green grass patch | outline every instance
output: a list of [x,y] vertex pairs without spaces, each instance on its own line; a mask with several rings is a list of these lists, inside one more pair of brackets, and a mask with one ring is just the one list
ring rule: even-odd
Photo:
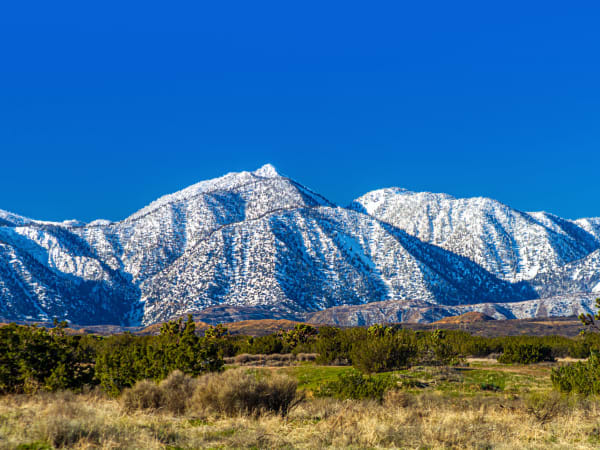
[[[397,378],[399,387],[409,392],[416,393],[426,391],[436,391],[450,396],[465,395],[500,395],[548,391],[552,388],[550,377],[551,365],[511,365],[482,363],[476,363],[466,367],[439,367],[419,366],[387,373],[372,375],[376,377],[384,377],[392,374]],[[285,373],[297,379],[299,383],[299,389],[312,392],[319,392],[322,386],[338,380],[340,375],[349,374],[353,367],[325,366],[310,364],[303,365],[278,369],[280,373]]]
[[326,383],[336,381],[339,375],[349,373],[354,369],[350,366],[346,367],[332,366],[323,366],[312,364],[281,368],[277,371],[292,376],[298,380],[298,389],[310,391],[314,392]]

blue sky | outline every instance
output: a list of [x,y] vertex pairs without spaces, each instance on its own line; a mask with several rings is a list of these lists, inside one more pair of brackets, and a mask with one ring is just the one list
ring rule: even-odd
[[193,2],[52,3],[6,2],[0,8],[0,209],[48,220],[108,218],[122,219],[159,196],[230,171],[254,169],[267,162],[343,206],[368,190],[390,186],[449,193],[458,196],[490,196],[523,210],[545,210],[568,217],[600,216],[598,169],[600,165],[600,5],[591,2],[389,2],[276,2]]

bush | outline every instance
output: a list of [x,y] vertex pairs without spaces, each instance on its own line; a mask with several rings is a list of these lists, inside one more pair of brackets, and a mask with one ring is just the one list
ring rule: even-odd
[[503,363],[530,364],[545,361],[553,361],[552,348],[549,346],[536,342],[529,343],[525,342],[509,342],[505,347],[502,355],[498,358],[498,362]]
[[138,382],[131,388],[125,389],[121,396],[121,401],[125,410],[130,412],[135,410],[166,411],[176,414],[182,414],[186,411],[189,400],[193,394],[198,380],[186,375],[180,371],[176,370],[170,374],[167,378],[158,384],[150,380],[143,380]]
[[160,382],[159,387],[163,393],[163,407],[165,410],[174,414],[183,414],[187,407],[188,403],[194,392],[197,385],[197,379],[191,377],[178,370],[175,370],[164,380]]
[[335,363],[340,364],[344,356],[342,352],[341,330],[335,327],[325,326],[320,328],[317,340],[316,339],[315,349],[318,355],[317,362],[321,364],[330,364]]
[[554,387],[561,392],[574,393],[585,395],[593,395],[600,394],[600,354],[594,350],[587,361],[561,366],[552,370],[551,379]]
[[381,401],[387,391],[396,387],[398,382],[390,375],[386,375],[366,376],[355,370],[351,370],[345,373],[341,373],[336,380],[325,383],[315,394],[320,397],[326,396],[341,399],[375,399]]
[[93,406],[87,405],[77,400],[76,396],[68,391],[50,394],[47,398],[50,402],[44,414],[44,420],[35,421],[30,424],[29,432],[30,436],[49,444],[54,448],[70,448],[79,447],[81,443],[85,441],[86,447],[99,447],[102,440],[104,428],[102,418],[97,416],[97,413]]
[[286,353],[290,352],[290,347],[284,343],[281,336],[274,334],[257,337],[249,337],[246,342],[240,345],[240,352],[252,354],[263,354]]
[[414,399],[411,395],[404,391],[396,389],[391,389],[386,391],[383,397],[383,401],[386,406],[391,407],[396,407],[405,408],[410,406],[414,403]]
[[352,365],[357,369],[364,373],[375,373],[394,370],[406,367],[409,363],[416,353],[416,349],[400,335],[384,335],[386,336],[375,338],[375,337],[359,342],[355,343],[350,354]]
[[457,349],[458,345],[451,338],[457,336],[457,333],[450,333],[440,329],[430,332],[418,334],[419,340],[418,345],[419,363],[425,365],[457,365],[461,360],[461,356],[459,350]]
[[155,411],[161,409],[165,402],[163,390],[154,382],[149,380],[143,380],[138,382],[131,388],[125,389],[121,396],[121,401],[125,410],[129,412],[137,410],[151,410]]
[[49,330],[44,327],[11,325],[0,327],[0,393],[33,393],[39,390],[53,391],[65,389],[73,389],[80,390],[84,385],[92,383],[94,373],[92,364],[94,351],[92,349],[94,339],[86,336],[70,336],[65,333],[66,322],[55,323],[55,328]]
[[147,379],[158,381],[162,380],[175,370],[179,370],[187,374],[196,376],[208,371],[217,371],[222,368],[223,362],[218,353],[218,347],[214,344],[214,339],[200,338],[195,334],[195,325],[190,317],[185,324],[180,320],[162,324],[160,336],[148,336],[140,337],[127,334],[111,336],[104,341],[96,360],[95,372],[98,380],[107,393],[116,396],[125,388],[133,386],[136,381]]
[[535,393],[526,398],[527,412],[535,418],[541,423],[544,424],[552,420],[559,415],[565,407],[565,403],[559,394],[551,392],[549,394],[543,393]]
[[296,360],[301,362],[305,362],[316,361],[318,355],[314,353],[298,353],[296,356]]
[[274,412],[285,416],[301,399],[297,393],[297,381],[282,375],[274,375],[266,377],[258,372],[251,372],[240,368],[226,371],[219,374],[209,374],[202,376],[199,380],[191,402],[194,408],[206,411],[210,411],[229,416],[233,416],[241,414],[258,415],[269,412]]

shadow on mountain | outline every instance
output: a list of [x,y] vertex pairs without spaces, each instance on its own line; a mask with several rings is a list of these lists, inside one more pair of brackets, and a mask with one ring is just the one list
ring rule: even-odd
[[[468,258],[456,254],[434,245],[424,242],[400,229],[385,222],[381,222],[385,229],[400,242],[403,247],[417,260],[433,270],[439,277],[444,279],[454,290],[454,292],[441,291],[439,284],[424,280],[428,287],[434,294],[439,303],[447,305],[468,304],[473,304],[489,302],[509,302],[536,299],[540,296],[528,282],[511,283],[501,279],[486,270]],[[443,301],[450,294],[454,301]]]
[[[270,228],[276,239],[277,255],[275,269],[275,276],[286,297],[305,310],[318,310],[344,304],[360,304],[370,301],[384,300],[388,295],[387,286],[371,268],[365,265],[362,259],[348,253],[347,248],[342,245],[333,226],[329,227],[327,221],[317,221],[320,230],[335,246],[335,271],[331,270],[332,255],[324,253],[317,230],[306,230],[307,243],[299,228],[293,224],[291,214],[272,216],[269,220]],[[313,218],[301,215],[309,221]]]
[[[48,266],[39,261],[33,255],[47,255],[49,251],[32,240],[21,236],[28,244],[22,247],[6,242],[18,256],[21,263],[18,270],[4,280],[4,284],[11,285],[15,288],[9,290],[14,297],[6,300],[1,308],[3,316],[16,318],[27,316],[35,320],[67,320],[81,324],[107,324],[124,325],[137,320],[139,300],[141,295],[139,288],[131,282],[130,277],[117,270],[113,269],[100,259],[95,251],[83,239],[64,228],[50,225],[36,227],[60,240],[65,257],[76,263],[78,258],[88,258],[99,265],[104,279],[92,280]],[[38,290],[38,286],[44,286],[43,291]]]

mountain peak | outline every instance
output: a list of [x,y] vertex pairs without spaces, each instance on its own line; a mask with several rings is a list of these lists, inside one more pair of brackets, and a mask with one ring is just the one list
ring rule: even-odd
[[252,173],[254,174],[254,175],[266,178],[272,178],[280,176],[280,175],[277,171],[273,165],[267,163]]

